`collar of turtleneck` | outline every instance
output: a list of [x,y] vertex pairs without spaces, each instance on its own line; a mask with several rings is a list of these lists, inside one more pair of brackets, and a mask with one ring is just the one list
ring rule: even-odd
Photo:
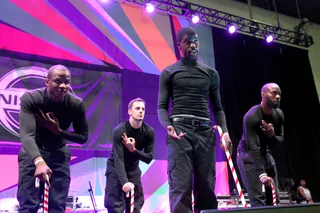
[[196,59],[192,60],[194,59],[182,58],[181,57],[181,62],[185,65],[197,65],[197,60]]

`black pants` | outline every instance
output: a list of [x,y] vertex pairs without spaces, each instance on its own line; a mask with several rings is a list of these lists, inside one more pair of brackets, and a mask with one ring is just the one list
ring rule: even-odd
[[[51,186],[49,190],[49,205],[48,203],[50,213],[64,213],[65,211],[70,182],[70,169],[69,164],[71,155],[68,147],[64,146],[63,148],[52,150],[46,150],[40,149],[41,155],[49,167],[52,171],[52,175],[50,181]],[[40,188],[35,188],[35,179],[34,175],[35,169],[34,163],[32,161],[27,155],[22,147],[18,155],[19,171],[19,176],[17,198],[19,202],[19,213],[36,213],[38,210],[44,190],[43,182]]]
[[188,133],[179,141],[172,140],[168,135],[167,138],[168,170],[170,209],[172,213],[192,213],[192,201],[191,197],[192,189],[192,178],[194,173],[193,189],[195,206],[194,207],[195,213],[198,213],[202,210],[213,209],[217,209],[217,201],[214,193],[215,179],[215,135],[210,126],[206,127],[196,127],[191,125],[175,122],[173,124],[178,135],[181,131]]
[[[265,192],[262,191],[262,183],[260,182],[259,175],[255,170],[252,157],[246,152],[237,152],[237,162],[241,177],[242,180],[248,194],[251,206],[264,206],[273,204],[272,199],[272,194],[271,187],[265,187]],[[278,179],[276,165],[274,159],[270,153],[268,152],[264,158],[263,156],[265,170],[268,176],[273,178],[275,184],[277,199],[277,203],[281,202],[279,198],[278,183]]]
[[[126,209],[126,213],[130,213],[130,198],[126,198],[126,193],[122,190],[122,186],[119,180],[114,166],[108,162],[106,173],[106,185],[104,203],[105,207],[108,211],[108,213],[123,213]],[[141,171],[139,167],[138,167],[128,172],[127,171],[127,175],[129,182],[133,183],[135,187],[134,190],[134,213],[139,213],[144,203],[144,197],[141,180]]]

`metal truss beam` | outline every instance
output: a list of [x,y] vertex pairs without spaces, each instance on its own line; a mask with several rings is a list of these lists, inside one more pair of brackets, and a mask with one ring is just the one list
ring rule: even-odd
[[191,20],[193,15],[198,15],[201,23],[222,28],[228,28],[231,24],[235,26],[238,32],[240,32],[257,37],[264,38],[267,36],[272,35],[273,37],[273,41],[282,43],[289,44],[306,48],[310,47],[313,43],[313,38],[305,33],[301,33],[294,31],[285,29],[278,26],[274,26],[264,23],[234,15],[214,9],[208,8],[181,0],[123,0],[121,1],[144,6],[148,3],[152,3],[154,5],[155,9],[166,13],[170,15],[182,16],[187,18]]

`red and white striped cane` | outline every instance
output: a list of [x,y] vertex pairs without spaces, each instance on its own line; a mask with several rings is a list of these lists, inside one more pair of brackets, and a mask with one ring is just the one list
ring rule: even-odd
[[134,213],[134,189],[130,190],[132,191],[126,193],[126,197],[130,197],[130,213]]
[[[49,187],[47,183],[45,183],[44,188],[44,193],[43,208],[43,213],[48,213],[49,196]],[[40,187],[40,179],[37,177],[35,181],[35,187],[38,188]],[[48,174],[47,176],[46,174],[46,179],[49,180]]]
[[216,125],[212,128],[215,130],[218,130],[220,137],[220,141],[222,142],[225,152],[227,158],[228,164],[231,170],[233,177],[234,180],[239,194],[240,199],[242,202],[243,207],[246,208],[248,207],[248,205],[245,199],[240,183],[235,170],[230,153],[227,148],[226,145],[226,143],[224,139],[224,134],[220,126]]
[[272,192],[273,206],[276,206],[277,205],[276,196],[276,191],[274,182],[271,183]]
[[192,213],[194,212],[194,196],[192,191]]

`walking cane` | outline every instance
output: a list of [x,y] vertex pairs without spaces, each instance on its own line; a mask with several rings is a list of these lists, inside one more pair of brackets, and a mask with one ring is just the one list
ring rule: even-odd
[[[45,183],[44,190],[43,208],[43,213],[48,213],[49,196],[49,187],[47,183]],[[35,180],[35,187],[38,188],[40,187],[40,179],[37,177]],[[46,179],[49,180],[49,178],[47,174],[46,175]]]
[[226,146],[226,143],[224,139],[224,134],[220,126],[216,125],[212,128],[215,130],[218,130],[220,137],[220,141],[222,142],[225,152],[227,158],[228,164],[231,170],[233,177],[234,180],[237,188],[237,190],[239,194],[240,199],[242,202],[243,207],[246,208],[248,207],[248,205],[244,197],[244,195],[238,178],[232,160],[230,153]]
[[130,197],[130,213],[134,213],[134,189],[132,189],[132,190],[126,193],[126,197]]

